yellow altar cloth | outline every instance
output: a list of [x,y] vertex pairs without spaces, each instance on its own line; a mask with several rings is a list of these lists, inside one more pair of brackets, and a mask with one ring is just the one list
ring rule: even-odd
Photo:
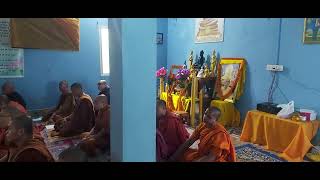
[[279,156],[291,162],[299,162],[303,161],[303,158],[310,148],[313,146],[310,141],[316,135],[319,125],[319,121],[317,120],[309,122],[299,122],[288,119],[284,119],[280,118],[273,114],[265,113],[254,110],[247,113],[245,121],[240,140],[262,145],[267,149],[279,152]]
[[[173,104],[175,109],[177,109],[178,102],[179,96],[178,94],[172,94],[172,98]],[[187,111],[189,107],[191,100],[191,98],[182,97],[182,101],[184,101],[185,107],[185,111]],[[165,92],[164,91],[161,95],[160,99],[166,101],[167,103],[167,93]]]
[[218,122],[224,126],[229,127],[238,127],[240,124],[240,112],[235,108],[234,104],[229,102],[218,100],[212,100],[211,102],[211,106],[214,106],[220,109],[221,113],[221,115],[218,121]]

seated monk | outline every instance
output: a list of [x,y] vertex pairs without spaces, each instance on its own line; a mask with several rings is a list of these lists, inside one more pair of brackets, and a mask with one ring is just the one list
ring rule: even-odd
[[[11,101],[9,101],[6,95],[1,95],[0,98],[0,148],[2,147],[6,147],[4,144],[4,142],[6,131],[11,120],[13,118],[26,114],[26,112],[22,106],[15,102]],[[14,105],[10,104],[9,102],[13,102]],[[17,105],[19,106],[15,106],[15,105]]]
[[100,80],[98,83],[98,87],[99,91],[100,91],[98,95],[102,95],[103,94],[107,97],[109,106],[110,104],[110,88],[106,81],[104,80]]
[[[209,107],[205,112],[202,123],[197,127],[192,135],[183,145],[179,147],[175,154],[170,157],[170,161],[175,161],[181,159],[186,162],[235,162],[236,158],[235,149],[231,141],[230,136],[224,127],[217,122],[218,118],[219,118],[221,113],[219,109],[215,107]],[[188,149],[196,140],[200,140],[197,150],[192,149]]]
[[171,156],[179,147],[181,145],[186,142],[189,137],[189,134],[186,129],[184,125],[181,121],[179,117],[173,113],[167,110],[165,101],[161,100],[157,100],[157,109],[156,113],[157,119],[157,125],[158,129],[161,133],[168,147],[168,156]]
[[75,98],[76,106],[71,116],[64,118],[60,118],[56,121],[55,126],[55,131],[51,132],[51,136],[65,136],[63,137],[79,135],[84,132],[90,131],[93,127],[95,122],[94,121],[95,117],[94,116],[94,108],[93,103],[91,97],[83,92],[82,87],[80,83],[75,83],[71,85],[71,90],[74,97]]
[[166,143],[161,133],[158,129],[157,127],[156,134],[156,161],[158,162],[162,162],[167,160],[168,158],[168,148]]
[[9,127],[6,133],[5,140],[6,145],[9,147],[7,158],[2,158],[3,161],[12,162],[52,162],[54,161],[51,155],[45,145],[40,136],[33,135],[32,119],[24,115],[23,116],[12,118],[9,124]]
[[0,105],[1,111],[4,110],[9,109],[7,108],[16,109],[19,111],[24,114],[27,114],[27,110],[21,105],[18,103],[14,101],[9,100],[8,96],[4,95],[1,95],[0,98]]
[[106,95],[100,95],[95,99],[94,104],[95,109],[98,113],[95,119],[95,125],[90,132],[83,133],[82,136],[82,140],[79,144],[80,149],[87,153],[88,156],[96,156],[98,152],[102,153],[106,152],[110,152],[110,108],[108,104],[108,100]]
[[13,83],[9,81],[7,81],[3,84],[2,89],[2,93],[6,95],[7,95],[7,96],[11,102],[12,101],[13,101],[18,103],[24,107],[26,110],[26,105],[25,101],[21,95],[17,92],[16,93],[15,87]]
[[74,108],[74,99],[72,93],[69,91],[68,86],[68,82],[64,80],[59,82],[59,89],[61,93],[60,98],[58,104],[54,109],[50,110],[47,114],[43,119],[43,121],[53,121],[57,118],[54,116],[60,116],[58,117],[64,118],[68,116],[73,112]]

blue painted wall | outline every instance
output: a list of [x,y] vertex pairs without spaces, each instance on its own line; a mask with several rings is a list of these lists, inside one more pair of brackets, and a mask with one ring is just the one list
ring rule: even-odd
[[[286,102],[286,99],[293,100],[295,101],[295,106],[298,108],[308,108],[316,110],[320,113],[320,106],[319,102],[320,96],[320,87],[319,78],[317,74],[319,72],[320,60],[320,44],[302,44],[302,38],[304,23],[304,19],[300,18],[290,19],[283,19],[282,26],[280,53],[280,58],[279,63],[285,66],[285,70],[283,73],[279,73],[279,83],[280,91],[278,88],[275,92],[275,100],[279,102]],[[285,95],[285,96],[281,94],[281,90]]]
[[239,57],[244,58],[248,61],[246,83],[245,88],[245,92],[238,103],[236,105],[240,111],[243,118],[248,110],[255,108],[257,103],[267,101],[267,92],[270,85],[271,75],[265,68],[266,64],[275,62],[277,57],[279,30],[279,25],[280,19],[266,18],[243,18],[239,19],[231,18],[226,18],[225,21],[224,42],[212,43],[195,44],[194,39],[195,23],[194,19],[188,18],[183,19],[179,18],[178,19],[168,18],[168,47],[167,60],[168,68],[173,64],[182,64],[189,58],[190,50],[194,50],[194,58],[202,50],[204,50],[206,59],[208,54],[211,56],[213,50],[216,50],[218,57]]
[[[25,74],[24,78],[11,79],[16,85],[17,91],[20,92],[25,99],[28,107],[28,109],[39,109],[53,106],[57,103],[59,94],[58,87],[58,82],[64,79],[68,80],[70,84],[77,81],[83,84],[84,90],[91,95],[94,96],[98,93],[96,82],[102,78],[108,81],[109,77],[101,77],[100,68],[100,54],[99,33],[97,23],[100,25],[107,25],[108,23],[106,18],[80,18],[80,52],[63,51],[45,50],[25,49]],[[4,81],[4,79],[0,79],[1,85]]]
[[157,44],[157,69],[159,69],[162,67],[167,67],[167,42],[168,24],[168,19],[166,18],[157,18],[157,33],[163,33],[163,44]]

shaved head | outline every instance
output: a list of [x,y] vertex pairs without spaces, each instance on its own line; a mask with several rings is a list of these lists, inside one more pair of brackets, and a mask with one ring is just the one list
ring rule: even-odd
[[211,106],[212,107],[208,107],[205,112],[203,117],[203,121],[206,125],[208,127],[213,127],[217,122],[221,115],[221,111],[217,107]]
[[14,88],[14,84],[10,81],[6,81],[2,86],[2,92],[5,94],[9,94],[13,92],[14,92],[15,86]]
[[157,98],[156,111],[156,118],[158,119],[166,115],[167,111],[166,106],[166,102],[164,100],[158,99]]

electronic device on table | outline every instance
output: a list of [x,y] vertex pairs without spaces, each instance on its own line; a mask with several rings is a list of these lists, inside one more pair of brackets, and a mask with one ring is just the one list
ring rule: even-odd
[[265,103],[261,103],[257,104],[257,110],[260,111],[273,114],[276,114],[283,108],[277,107],[278,104],[267,102],[263,102]]

